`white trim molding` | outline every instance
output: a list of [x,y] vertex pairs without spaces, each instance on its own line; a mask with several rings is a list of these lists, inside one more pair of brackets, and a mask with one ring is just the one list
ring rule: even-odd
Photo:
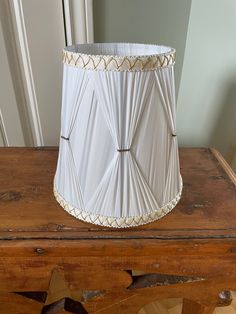
[[93,0],[63,0],[64,14],[64,18],[65,32],[67,40],[67,45],[82,43],[91,43],[94,41],[93,20]]
[[3,116],[0,108],[0,132],[3,142],[4,146],[8,146],[6,147],[10,146],[7,134],[6,129],[4,122]]
[[27,37],[24,18],[24,14],[22,4],[22,0],[10,0],[10,5],[14,28],[17,51],[20,65],[26,100],[30,121],[31,131],[32,131],[33,141],[35,146],[43,146],[44,142],[41,125],[36,94],[34,80],[32,70],[30,57]]
[[73,41],[73,34],[72,25],[71,7],[70,0],[63,0],[62,3],[63,3],[64,19],[65,36],[66,40],[65,39],[66,45],[72,45]]
[[93,43],[94,41],[94,32],[93,15],[93,0],[85,0],[85,5],[86,23],[87,41],[87,43]]

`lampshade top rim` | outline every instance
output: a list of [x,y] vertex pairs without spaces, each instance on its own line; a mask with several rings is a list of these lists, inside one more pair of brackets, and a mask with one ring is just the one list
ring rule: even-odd
[[78,44],[65,47],[63,51],[63,63],[72,66],[85,69],[94,70],[117,71],[139,71],[154,70],[160,68],[168,67],[174,65],[175,61],[175,49],[170,47],[158,45],[150,44],[120,43],[95,43],[91,44]]
[[72,52],[72,53],[80,55],[84,55],[96,57],[100,57],[129,58],[144,58],[158,56],[168,55],[172,53],[175,53],[175,49],[167,46],[161,45],[151,44],[129,43],[94,43],[90,44],[79,44],[67,46],[64,49],[64,51]]

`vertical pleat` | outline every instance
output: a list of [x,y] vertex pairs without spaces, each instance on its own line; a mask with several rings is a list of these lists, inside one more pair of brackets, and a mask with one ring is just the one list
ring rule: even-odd
[[168,168],[166,175],[166,182],[165,187],[163,193],[163,203],[165,203],[175,196],[175,194],[179,191],[181,179],[179,173],[179,168],[178,147],[176,133],[176,104],[175,99],[174,76],[173,67],[160,69],[155,71],[156,82],[158,91],[160,96],[161,104],[164,110],[167,122],[169,126],[169,132],[170,140],[169,153],[167,158],[167,162]]
[[[129,149],[132,153],[132,143],[143,113],[148,103],[154,82],[154,76],[152,72],[123,72],[121,73],[113,71],[97,71],[89,73],[94,81],[95,94],[98,100],[98,105],[101,106],[106,122],[108,128],[113,139],[116,149]],[[111,209],[113,215],[120,217],[143,214],[159,208],[159,206],[144,176],[135,161],[135,156],[128,151],[127,152],[117,153],[116,159],[109,171],[105,173],[103,178],[88,204],[88,209],[106,215],[111,215]]]
[[65,66],[64,69],[63,81],[62,104],[61,135],[62,137],[60,141],[60,152],[57,169],[56,182],[58,190],[66,199],[70,199],[71,204],[84,210],[84,204],[79,180],[76,169],[73,150],[70,143],[70,136],[74,126],[78,112],[84,96],[88,82],[88,78],[86,71],[78,69],[78,70],[71,72],[69,76],[67,72],[71,69]]
[[78,206],[79,208],[84,209],[83,197],[82,197],[80,185],[77,177],[76,172],[75,164],[73,158],[73,153],[72,155],[70,144],[62,140],[60,147],[60,151],[58,161],[58,167],[55,178],[58,191],[66,198],[64,199],[69,199],[71,204],[74,206]]

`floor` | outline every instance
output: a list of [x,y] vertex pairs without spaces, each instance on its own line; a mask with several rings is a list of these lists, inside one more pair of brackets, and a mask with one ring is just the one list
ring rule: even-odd
[[[37,302],[32,302],[32,300],[16,295],[14,301],[12,301],[12,294],[8,293],[0,293],[0,314],[33,314],[41,312],[42,305]],[[164,300],[146,305],[145,308],[141,309],[138,314],[181,314],[182,300],[180,299],[167,299],[169,300]],[[236,291],[233,294],[233,301],[231,305],[227,307],[222,307],[215,310],[214,314],[236,314]],[[64,296],[66,291],[62,289],[58,290],[58,296],[56,297]],[[129,314],[128,312],[123,314]],[[53,296],[49,296],[49,298]],[[75,295],[72,297],[76,297]]]
[[[164,300],[157,302],[151,303],[147,305],[142,309],[140,310],[138,314],[181,314],[182,304],[182,299],[167,299],[169,300]],[[236,314],[236,292],[232,292],[233,300],[233,301],[230,306],[226,307],[221,307],[217,308],[214,312],[214,314]]]

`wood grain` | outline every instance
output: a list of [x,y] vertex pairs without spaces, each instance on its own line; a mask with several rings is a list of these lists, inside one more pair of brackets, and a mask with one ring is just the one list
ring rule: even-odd
[[[6,296],[0,299],[0,309],[3,304],[25,299],[25,307],[30,309],[24,313],[39,313],[43,310],[66,313],[80,307],[89,313],[110,314],[137,313],[142,307],[159,299],[185,297],[183,313],[191,314],[210,313],[219,303],[219,294],[226,290],[236,290],[236,193],[235,176],[220,154],[215,150],[204,148],[193,148],[180,149],[181,172],[184,180],[183,198],[173,211],[160,220],[143,226],[120,230],[98,226],[79,221],[64,211],[54,199],[52,188],[58,152],[56,148],[0,148],[0,295]],[[40,300],[32,299],[24,292],[43,292],[47,294],[47,300],[44,305]],[[54,278],[55,273],[59,274],[65,288],[58,290]],[[17,295],[9,292],[23,292]],[[228,305],[222,301],[222,305]]]
[[170,213],[158,221],[143,226],[120,230],[102,227],[79,221],[64,211],[55,201],[52,190],[53,178],[55,171],[58,151],[54,149],[10,148],[0,148],[0,196],[0,206],[1,210],[0,223],[0,237],[5,238],[40,238],[53,237],[57,239],[66,238],[70,239],[89,238],[164,238],[216,238],[224,236],[236,238],[236,214],[235,210],[236,196],[235,189],[226,169],[231,169],[227,166],[221,167],[221,163],[213,154],[211,150],[206,148],[186,149],[180,149],[181,172],[184,182],[183,196],[177,207]]

